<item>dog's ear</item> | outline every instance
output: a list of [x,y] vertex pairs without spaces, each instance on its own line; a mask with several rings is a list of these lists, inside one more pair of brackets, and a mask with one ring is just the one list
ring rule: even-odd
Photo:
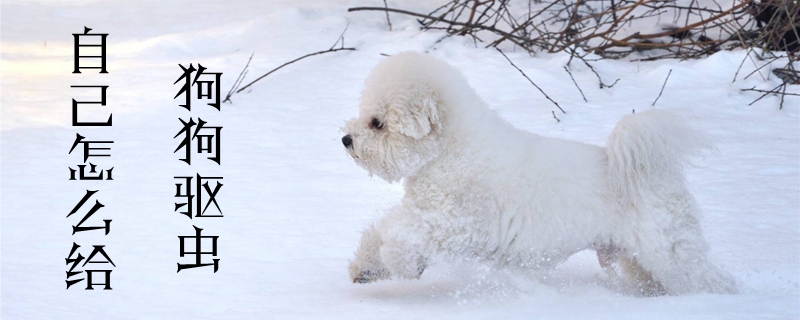
[[398,131],[405,135],[416,139],[420,139],[428,135],[432,132],[437,132],[440,128],[439,101],[438,96],[433,90],[424,90],[409,99],[408,104],[397,118]]

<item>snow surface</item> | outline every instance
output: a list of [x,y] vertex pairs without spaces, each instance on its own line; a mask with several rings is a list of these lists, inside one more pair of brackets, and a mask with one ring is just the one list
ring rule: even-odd
[[[741,52],[720,52],[704,60],[643,62],[611,61],[592,62],[606,83],[621,79],[613,88],[600,89],[592,71],[574,60],[570,68],[589,101],[585,103],[563,67],[570,58],[564,54],[532,56],[502,46],[512,60],[568,112],[563,115],[495,51],[477,47],[467,38],[452,38],[436,43],[444,33],[419,31],[416,20],[393,13],[394,30],[389,32],[382,12],[346,12],[347,6],[382,6],[378,0],[213,2],[163,1],[41,1],[2,1],[2,150],[2,319],[368,319],[588,319],[800,319],[800,99],[788,96],[781,111],[778,97],[769,96],[748,107],[760,95],[740,88],[773,88],[779,81],[765,68],[746,78],[760,63]],[[694,113],[693,124],[715,136],[718,151],[699,160],[688,172],[689,183],[704,211],[703,224],[712,249],[711,257],[741,281],[740,295],[695,295],[642,298],[625,295],[606,281],[591,251],[580,253],[552,271],[535,273],[492,269],[468,263],[440,264],[427,269],[420,281],[394,280],[365,285],[351,284],[346,269],[362,230],[402,197],[402,188],[369,176],[347,157],[341,146],[341,125],[355,114],[364,77],[383,56],[409,50],[426,51],[457,66],[494,110],[514,125],[536,133],[602,145],[616,122],[625,114],[650,108],[671,68],[672,73],[656,108],[684,108]],[[249,80],[300,55],[329,48],[349,21],[345,44],[358,49],[308,58],[274,73],[222,106],[222,112],[196,105],[191,114],[176,105],[178,64],[198,63],[223,74],[223,92],[229,88],[252,52]],[[223,175],[225,185],[218,196],[225,218],[191,220],[173,212],[174,176],[199,172]],[[84,247],[103,243],[117,266],[112,273],[113,291],[85,291],[80,284],[65,291],[65,259],[73,241]],[[173,155],[180,118],[192,115],[224,127],[222,166],[196,159],[190,168]],[[77,132],[91,139],[113,140],[112,157],[94,162],[114,167],[114,181],[68,181],[68,168],[81,162],[80,156],[67,154]],[[72,74],[72,33],[80,33],[85,25],[109,35],[108,75]],[[192,224],[205,229],[204,234],[220,236],[220,270],[201,268],[174,273],[179,259],[177,235],[193,235]],[[109,85],[109,107],[86,108],[86,118],[98,120],[113,111],[113,128],[76,128],[70,126],[70,100],[80,96],[70,85]],[[107,206],[88,222],[113,219],[110,235],[88,232],[70,235],[77,217],[64,218],[88,188],[101,191],[95,196]],[[389,1],[391,6],[421,12],[431,11],[436,3]],[[744,59],[736,82],[733,75]]]

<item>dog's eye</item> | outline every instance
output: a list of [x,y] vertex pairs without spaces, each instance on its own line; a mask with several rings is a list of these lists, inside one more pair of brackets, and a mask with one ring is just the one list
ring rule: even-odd
[[373,129],[379,130],[383,129],[384,125],[381,121],[376,118],[373,118],[370,124],[370,127]]

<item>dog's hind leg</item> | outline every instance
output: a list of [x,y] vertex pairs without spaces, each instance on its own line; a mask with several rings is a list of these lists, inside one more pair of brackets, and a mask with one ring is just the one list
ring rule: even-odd
[[709,249],[698,220],[696,205],[692,196],[686,190],[664,194],[663,199],[653,200],[654,205],[648,214],[653,219],[651,232],[640,234],[640,246],[637,256],[637,261],[657,279],[662,283],[670,294],[677,294],[697,292],[726,293],[733,293],[737,291],[735,281],[731,275],[714,265],[707,257]]
[[615,191],[620,208],[625,209],[624,240],[625,248],[636,264],[644,269],[671,294],[700,292],[731,293],[736,291],[735,282],[730,275],[710,263],[707,257],[708,245],[703,236],[698,217],[699,210],[693,198],[686,188],[683,167],[690,157],[710,146],[703,134],[688,126],[687,121],[677,114],[662,110],[650,110],[645,112],[626,116],[619,122],[610,136],[606,148],[608,159],[608,179],[611,189]]
[[626,285],[633,285],[637,293],[644,296],[657,296],[665,294],[666,292],[661,284],[651,276],[649,272],[639,265],[635,258],[629,257],[627,252],[612,244],[597,245],[596,250],[599,263],[603,269],[612,281],[618,281],[622,280]]
[[596,251],[599,263],[601,267],[606,273],[610,279],[614,279],[619,277],[616,266],[619,258],[619,249],[615,246],[611,244],[604,244],[596,246]]

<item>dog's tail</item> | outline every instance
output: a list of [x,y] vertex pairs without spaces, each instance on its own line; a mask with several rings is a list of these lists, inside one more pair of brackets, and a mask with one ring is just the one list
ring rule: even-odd
[[651,195],[679,191],[683,186],[683,167],[690,157],[711,146],[703,134],[687,126],[685,119],[673,112],[662,110],[651,110],[644,112],[625,116],[617,125],[609,137],[607,144],[607,154],[609,163],[608,180],[618,197],[624,204],[637,206]]

